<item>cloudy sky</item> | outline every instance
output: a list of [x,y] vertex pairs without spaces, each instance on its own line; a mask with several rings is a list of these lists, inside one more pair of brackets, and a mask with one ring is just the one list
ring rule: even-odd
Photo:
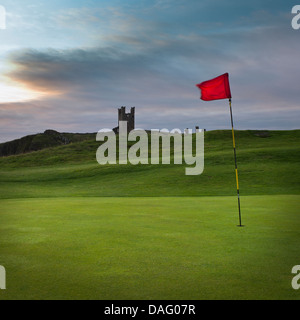
[[159,128],[192,128],[196,125],[209,130],[213,129],[230,128],[228,102],[224,100],[205,102],[199,99],[201,93],[195,84],[229,72],[236,129],[288,129],[299,128],[300,112],[299,56],[300,50],[300,30],[294,30],[291,26],[292,15],[291,10],[296,3],[288,0],[254,0],[250,1],[232,0],[72,0],[0,0],[0,4],[6,9],[6,30],[0,30],[0,142],[11,140],[25,135],[52,129],[62,132],[95,132],[103,128],[111,128],[117,126],[117,108],[123,105],[128,107],[135,106],[137,126],[144,129]]

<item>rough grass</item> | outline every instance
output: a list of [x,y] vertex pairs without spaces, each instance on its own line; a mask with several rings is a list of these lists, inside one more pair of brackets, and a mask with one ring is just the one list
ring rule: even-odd
[[23,155],[0,158],[0,265],[5,265],[7,272],[7,290],[0,290],[0,299],[299,299],[299,292],[291,289],[292,267],[299,263],[300,240],[299,193],[299,180],[300,130],[263,132],[251,131],[239,131],[236,135],[240,181],[242,213],[245,228],[237,228],[238,218],[231,131],[207,132],[205,138],[205,172],[199,176],[184,176],[184,166],[144,165],[113,165],[101,166],[96,163],[95,154],[99,143],[94,141],[80,142]]
[[[185,165],[112,165],[100,166],[96,161],[95,154],[100,142],[92,141],[80,142],[61,147],[51,148],[23,155],[0,158],[0,198],[46,197],[95,196],[197,196],[210,195],[232,195],[236,193],[231,131],[212,131],[205,134],[205,163],[204,174],[197,176],[185,176]],[[269,194],[300,194],[300,188],[299,159],[300,155],[300,130],[292,131],[268,131],[268,137],[259,137],[260,131],[240,131],[236,133],[238,163],[240,180],[240,190],[242,195]]]

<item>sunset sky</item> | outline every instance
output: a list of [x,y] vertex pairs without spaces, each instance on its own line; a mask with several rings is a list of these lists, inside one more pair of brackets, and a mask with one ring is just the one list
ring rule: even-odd
[[27,135],[53,129],[62,132],[95,132],[103,128],[114,128],[117,124],[117,108],[121,106],[136,106],[136,124],[139,128],[154,129],[192,128],[196,125],[208,129],[230,129],[229,103],[225,100],[206,102],[199,99],[201,91],[194,85],[224,73],[229,72],[233,99],[232,103],[236,129],[290,129],[299,128],[300,112],[299,56],[300,52],[300,31],[291,28],[291,9],[297,2],[286,0],[255,0],[249,1],[225,0],[98,0],[53,0],[49,1],[25,0],[0,0],[0,4],[6,8],[6,29],[0,31],[0,143]]

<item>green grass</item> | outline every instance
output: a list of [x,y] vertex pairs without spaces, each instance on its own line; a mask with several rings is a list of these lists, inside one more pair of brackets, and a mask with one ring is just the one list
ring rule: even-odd
[[233,197],[137,198],[71,198],[2,200],[1,229],[1,260],[6,267],[8,280],[7,291],[0,291],[0,299],[299,299],[299,293],[291,288],[292,266],[299,264],[300,238],[300,223],[298,207],[300,196],[248,196],[243,198],[244,228],[237,228],[236,199]]
[[291,289],[292,267],[299,263],[300,240],[300,219],[299,214],[300,182],[300,130],[287,131],[269,131],[267,137],[261,137],[257,131],[237,131],[236,136],[243,221],[245,228],[237,228],[238,218],[231,131],[208,131],[205,136],[205,172],[199,176],[184,176],[185,165],[111,165],[101,166],[96,163],[95,154],[99,143],[91,140],[43,150],[27,154],[0,158],[0,264],[7,268],[7,290],[0,290],[0,299],[299,299],[299,292]]
[[53,130],[47,130],[43,133],[35,134],[26,136],[22,138],[11,141],[4,143],[0,143],[0,156],[4,156],[21,154],[44,149],[61,145],[64,145],[69,143],[78,142],[86,140],[90,140],[95,139],[95,133],[80,134],[68,133],[60,133]]
[[[185,176],[185,165],[112,165],[100,166],[96,161],[95,153],[100,143],[95,141],[86,141],[44,150],[23,155],[0,158],[0,198],[49,197],[100,196],[206,196],[233,195],[236,193],[231,131],[212,131],[205,134],[205,163],[204,174],[197,176]],[[300,148],[300,130],[293,131],[271,131],[268,138],[257,137],[258,131],[237,131],[236,135],[238,163],[241,195],[272,194],[300,194],[300,172],[299,168]]]

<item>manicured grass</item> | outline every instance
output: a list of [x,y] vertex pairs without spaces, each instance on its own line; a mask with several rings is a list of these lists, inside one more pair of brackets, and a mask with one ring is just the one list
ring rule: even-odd
[[231,131],[205,132],[205,163],[204,174],[197,176],[184,175],[186,165],[110,165],[100,166],[96,161],[95,156],[99,143],[91,140],[43,150],[27,154],[0,158],[0,264],[7,268],[7,290],[0,290],[0,299],[299,299],[299,292],[291,289],[292,267],[299,264],[300,240],[299,202],[300,198],[300,130],[259,132],[255,131],[236,131],[236,137],[243,221],[245,228],[237,228],[238,217]]
[[0,291],[0,300],[5,299],[299,299],[299,292],[292,289],[291,284],[292,277],[291,270],[294,265],[299,264],[300,239],[299,196],[246,196],[242,198],[243,220],[247,227],[241,228],[236,227],[237,221],[236,197],[168,197],[92,198],[13,199],[0,201],[1,206],[0,225],[1,262],[7,269],[7,290]]

